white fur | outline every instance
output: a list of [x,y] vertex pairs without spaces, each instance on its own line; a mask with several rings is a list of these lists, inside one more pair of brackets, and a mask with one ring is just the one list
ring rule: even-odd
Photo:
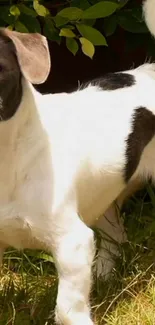
[[[44,248],[53,253],[59,275],[59,288],[57,302],[57,320],[66,325],[92,324],[89,315],[89,295],[91,280],[91,267],[94,255],[93,233],[83,222],[90,226],[96,224],[98,216],[102,215],[110,205],[118,196],[125,187],[123,176],[123,169],[125,161],[125,141],[131,130],[131,118],[134,107],[145,106],[155,114],[154,98],[155,80],[155,65],[144,66],[129,72],[136,77],[136,84],[132,87],[111,91],[101,91],[98,87],[90,86],[86,89],[69,94],[49,95],[41,95],[25,80],[23,80],[23,97],[21,105],[13,118],[6,122],[0,122],[0,146],[1,150],[0,173],[0,238],[2,248],[10,245],[19,249],[28,248]],[[135,176],[143,174],[145,167],[145,174],[154,173],[155,169],[150,160],[155,153],[154,145],[154,138],[144,151],[144,152]]]
[[[144,106],[155,115],[155,65],[147,64],[129,72],[135,76],[136,84],[131,87],[110,91],[102,91],[99,87],[90,85],[85,89],[70,94],[44,95],[39,94],[27,81],[23,79],[23,95],[21,104],[16,113],[10,120],[0,123],[0,150],[1,154],[0,167],[0,226],[1,258],[4,249],[11,245],[18,249],[31,248],[43,248],[53,253],[59,276],[59,287],[57,300],[56,315],[57,322],[66,325],[93,325],[90,315],[89,296],[91,285],[91,269],[95,251],[94,247],[93,232],[88,226],[98,225],[120,242],[124,240],[124,231],[117,220],[115,212],[108,214],[107,209],[126,187],[123,177],[123,170],[125,162],[125,142],[132,128],[131,122],[133,110],[140,106]],[[153,138],[144,151],[137,169],[132,179],[141,178],[151,175],[155,178],[154,156],[155,152],[155,138]],[[113,226],[98,217],[105,213]],[[145,4],[146,12],[148,12],[147,4],[154,7],[154,1],[148,0]],[[113,251],[113,245],[109,249]]]
[[143,10],[145,21],[147,25],[148,28],[153,36],[155,35],[155,20],[154,22],[155,18],[155,0],[144,0],[143,3]]

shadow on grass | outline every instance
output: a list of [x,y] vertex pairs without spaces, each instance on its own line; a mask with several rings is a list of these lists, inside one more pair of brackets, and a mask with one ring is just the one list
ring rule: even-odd
[[[135,322],[131,320],[128,309],[138,297],[147,292],[149,286],[155,285],[155,281],[154,277],[155,273],[155,190],[148,184],[145,190],[139,192],[127,202],[122,212],[122,216],[126,229],[129,241],[119,246],[120,255],[116,260],[116,265],[108,281],[104,282],[102,280],[96,279],[93,289],[93,293],[92,294],[94,307],[95,317],[97,324],[120,325],[130,324],[141,325],[143,324],[142,320],[138,321],[138,310],[135,311]],[[155,324],[154,312],[155,304],[153,300],[152,309],[152,320],[148,322],[143,323],[153,325]],[[124,311],[127,320],[121,322],[121,312],[124,306],[128,306]],[[117,314],[117,317],[112,317],[113,314]],[[149,300],[151,301],[152,297],[150,295]]]

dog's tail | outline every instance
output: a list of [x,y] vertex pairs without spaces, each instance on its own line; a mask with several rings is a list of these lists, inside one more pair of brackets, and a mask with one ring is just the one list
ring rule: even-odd
[[144,0],[143,3],[143,12],[145,21],[148,28],[152,35],[155,37],[155,0]]

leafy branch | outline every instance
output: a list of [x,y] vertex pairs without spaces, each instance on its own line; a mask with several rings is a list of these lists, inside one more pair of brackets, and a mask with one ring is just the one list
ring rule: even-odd
[[[0,1],[0,27],[7,27],[12,30],[26,33],[31,32],[36,32],[44,34],[49,40],[55,41],[59,44],[65,40],[68,49],[75,56],[80,47],[84,54],[91,58],[94,56],[96,46],[107,46],[108,44],[107,38],[115,32],[118,26],[132,33],[146,33],[147,29],[143,21],[140,6],[131,8],[127,6],[130,1],[128,0],[107,0],[102,1],[94,0],[70,0],[66,1],[58,0],[53,1],[29,0],[23,0],[17,1],[12,0],[8,1]],[[99,21],[102,28],[97,28]]]

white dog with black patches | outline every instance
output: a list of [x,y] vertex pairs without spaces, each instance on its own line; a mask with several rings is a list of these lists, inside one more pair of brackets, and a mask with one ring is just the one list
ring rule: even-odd
[[[89,297],[91,286],[91,269],[93,262],[95,250],[93,232],[89,227],[96,225],[120,242],[126,239],[121,222],[117,219],[113,202],[116,198],[120,206],[125,198],[143,182],[149,176],[155,177],[154,157],[155,153],[155,65],[147,64],[130,71],[107,75],[103,79],[97,80],[71,94],[42,95],[35,90],[31,83],[38,84],[44,82],[50,72],[50,58],[46,40],[43,36],[36,34],[22,34],[4,29],[0,30],[0,100],[1,104],[0,113],[0,154],[0,255],[2,260],[3,252],[8,246],[13,246],[18,249],[31,248],[44,248],[53,254],[58,272],[59,282],[56,311],[56,322],[65,325],[93,325],[90,314]],[[146,0],[144,4],[144,12],[146,21],[151,32],[155,35],[155,0]],[[101,256],[108,259],[108,253],[103,242]],[[104,273],[108,271],[113,265],[113,261],[108,261]],[[114,246],[109,243],[109,250],[115,251]],[[97,264],[101,267],[101,259]],[[104,213],[107,218],[101,217]]]

